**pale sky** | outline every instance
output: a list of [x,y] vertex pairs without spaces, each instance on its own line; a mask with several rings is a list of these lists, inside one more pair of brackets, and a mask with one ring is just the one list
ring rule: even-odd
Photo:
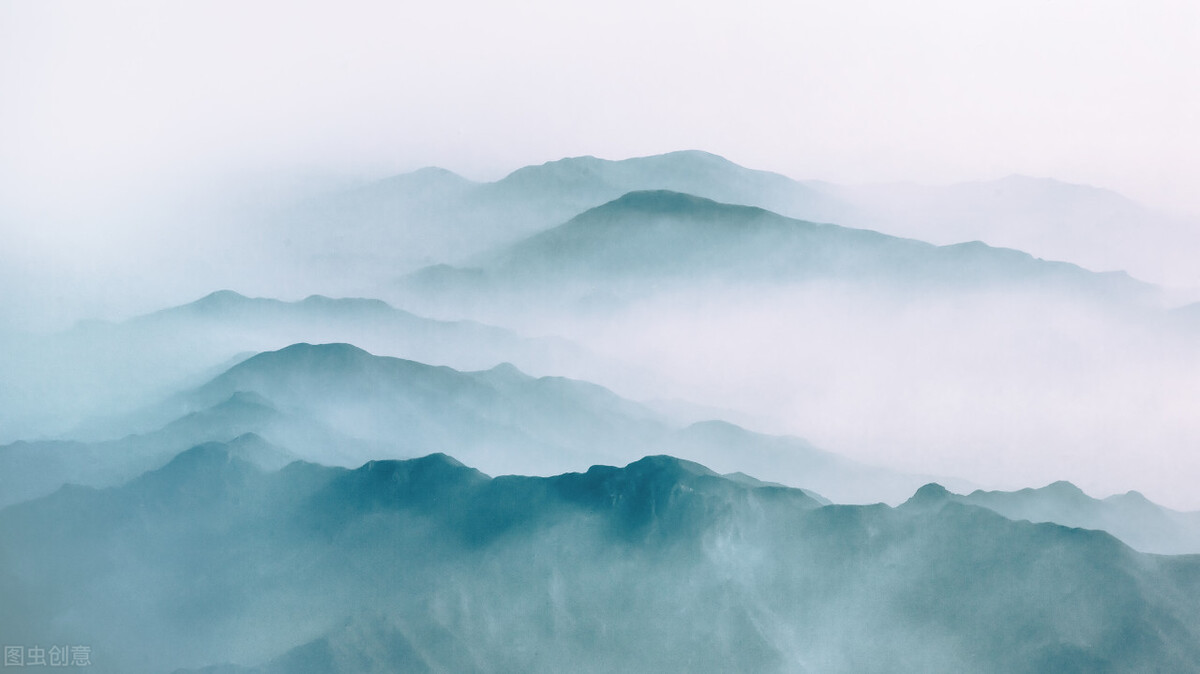
[[583,154],[615,159],[686,149],[706,149],[746,166],[844,183],[899,181],[938,183],[999,178],[1016,173],[1112,188],[1154,207],[1200,212],[1200,1],[1004,0],[649,2],[645,0],[480,2],[225,2],[0,0],[0,291],[0,334],[8,327],[54,329],[82,317],[117,318],[188,301],[221,286],[246,290],[246,276],[227,281],[222,270],[274,272],[247,247],[228,246],[246,258],[230,264],[216,228],[251,224],[204,211],[206,202],[273,191],[288,197],[299,183],[375,178],[436,164],[475,179],[493,180],[520,166]]
[[436,164],[477,179],[494,179],[521,165],[581,154],[618,158],[689,148],[709,150],[751,167],[775,170],[796,178],[856,182],[908,180],[933,183],[1029,174],[1113,188],[1153,206],[1200,211],[1200,4],[1191,0],[1123,2],[1092,0],[741,2],[612,0],[584,4],[547,0],[512,2],[76,2],[3,0],[0,6],[0,208],[10,222],[58,214],[78,226],[90,214],[142,202],[150,193],[207,190],[248,180],[310,175],[381,176]]

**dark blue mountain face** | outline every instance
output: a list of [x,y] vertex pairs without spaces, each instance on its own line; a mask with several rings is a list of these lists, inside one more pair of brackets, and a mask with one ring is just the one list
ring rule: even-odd
[[353,470],[294,463],[274,473],[256,467],[262,441],[250,436],[230,445],[208,444],[189,450],[159,470],[109,491],[67,488],[52,496],[0,510],[0,592],[6,599],[0,631],[17,642],[51,639],[92,644],[96,671],[155,672],[236,663],[210,672],[537,671],[1187,671],[1200,657],[1200,559],[1142,556],[1104,533],[1011,521],[928,490],[905,506],[822,506],[798,490],[722,478],[700,465],[664,456],[548,478],[489,477],[443,454],[405,461],[375,461]]

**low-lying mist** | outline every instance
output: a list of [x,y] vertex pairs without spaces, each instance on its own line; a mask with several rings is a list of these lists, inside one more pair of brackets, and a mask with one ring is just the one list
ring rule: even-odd
[[[1147,296],[1110,298],[1102,288],[1137,286],[1119,276],[1101,277],[977,247],[942,252],[877,236],[843,232],[837,244],[875,246],[855,264],[896,253],[937,258],[970,270],[977,254],[996,264],[1001,279],[967,287],[937,281],[889,287],[887,276],[868,281],[843,272],[832,279],[754,279],[755,255],[721,257],[737,239],[743,211],[691,198],[688,205],[720,240],[695,236],[696,249],[676,251],[692,224],[683,210],[662,240],[648,239],[633,271],[614,277],[604,258],[581,277],[571,259],[544,261],[555,275],[525,288],[484,281],[457,296],[422,293],[396,284],[436,251],[453,250],[454,222],[469,222],[499,242],[556,222],[569,207],[587,207],[626,188],[664,186],[654,173],[707,166],[697,189],[765,179],[710,155],[684,153],[661,160],[647,176],[596,160],[567,160],[525,170],[497,183],[472,183],[444,174],[415,174],[355,192],[283,192],[254,200],[226,195],[171,204],[97,215],[84,238],[63,225],[40,233],[34,221],[6,224],[0,328],[3,341],[0,436],[4,441],[64,433],[89,415],[117,413],[207,380],[236,358],[300,341],[351,341],[377,353],[477,370],[510,360],[534,375],[564,375],[601,383],[623,396],[686,410],[689,420],[722,417],[761,431],[790,433],[855,459],[914,472],[954,475],[988,487],[1013,488],[1070,479],[1096,495],[1136,489],[1175,508],[1200,508],[1186,475],[1195,474],[1200,365],[1191,329],[1167,321],[1152,288]],[[222,323],[139,340],[119,331],[102,346],[60,338],[104,326],[69,327],[79,319],[120,319],[192,301],[222,287],[248,295],[296,301],[316,292],[333,297],[378,297],[424,317],[477,320],[513,331],[503,344],[486,335],[449,344],[436,335],[420,344],[385,330],[285,326],[251,335]],[[809,188],[771,175],[771,182],[727,196],[797,198],[780,204],[838,212],[829,203],[801,200]],[[587,226],[607,226],[613,236],[636,233],[644,215],[637,204]],[[1048,286],[1004,282],[1011,270],[1047,270]],[[553,358],[538,357],[549,341],[522,342],[522,337],[564,338],[573,344]],[[1057,186],[1044,199],[1014,206],[1012,212],[1054,211]],[[555,249],[501,247],[471,260],[504,260],[506,249],[553,253]],[[952,228],[955,201],[935,201],[943,227]],[[1101,290],[1075,293],[1055,285],[1054,275]],[[1087,201],[1073,211],[1072,227],[1104,203]],[[790,274],[783,254],[773,257],[771,274]],[[793,225],[769,217],[767,231],[783,232]],[[346,202],[354,207],[340,219],[328,215]],[[427,183],[434,179],[448,192],[430,196]],[[741,251],[771,250],[769,238]],[[920,264],[899,269],[902,274],[922,275]],[[661,262],[675,277],[653,275]],[[704,268],[706,259],[720,262],[720,271]]]
[[1138,489],[1174,507],[1199,508],[1189,476],[1195,474],[1194,438],[1200,437],[1200,361],[1191,332],[1174,330],[1155,307],[1120,305],[1069,295],[1023,290],[889,292],[853,285],[813,284],[799,287],[705,288],[650,296],[609,311],[566,311],[530,318],[524,331],[560,333],[600,355],[632,364],[633,378],[606,371],[586,373],[590,378],[634,398],[677,398],[755,416],[759,429],[801,435],[822,447],[860,460],[907,470],[959,476],[983,485],[1008,488],[1070,479],[1092,493],[1106,494]]

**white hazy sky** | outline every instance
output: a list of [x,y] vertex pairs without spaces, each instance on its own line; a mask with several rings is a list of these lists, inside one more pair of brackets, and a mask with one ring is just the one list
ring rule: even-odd
[[541,0],[510,2],[133,2],[4,0],[0,6],[0,203],[10,223],[27,214],[66,216],[76,224],[89,213],[142,200],[148,193],[212,188],[264,176],[385,175],[436,163],[477,179],[493,179],[521,165],[582,153],[617,158],[688,148],[708,149],[747,166],[842,182],[887,181],[951,182],[1020,173],[1106,186],[1161,207],[1200,211],[1200,5],[1196,1],[997,0],[666,2],[615,0],[586,3]]

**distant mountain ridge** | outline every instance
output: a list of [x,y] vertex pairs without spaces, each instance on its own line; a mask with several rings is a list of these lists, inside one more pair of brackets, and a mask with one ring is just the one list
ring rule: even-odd
[[570,157],[520,168],[492,183],[474,183],[443,169],[429,168],[379,181],[296,209],[280,225],[297,252],[344,266],[353,262],[374,276],[388,268],[401,273],[436,264],[467,266],[471,257],[525,238],[630,192],[665,190],[696,195],[725,203],[756,206],[797,219],[875,230],[895,236],[916,238],[943,245],[979,240],[993,246],[1025,251],[1039,258],[1071,262],[1097,272],[1125,270],[1159,283],[1200,282],[1172,262],[1166,276],[1156,273],[1151,252],[1164,246],[1194,248],[1198,241],[1187,236],[1191,226],[1106,190],[1052,180],[1019,176],[933,187],[903,184],[848,186],[813,180],[797,181],[777,173],[746,168],[709,152],[689,150],[613,161],[590,156]]
[[559,215],[564,219],[630,192],[663,190],[692,194],[713,200],[775,209],[816,208],[822,204],[821,192],[777,173],[746,168],[717,155],[699,150],[684,150],[657,155],[612,161],[589,156],[567,158],[518,169],[488,188],[500,192],[512,192],[521,189],[575,195],[577,205]]
[[950,289],[967,289],[992,285],[1045,287],[1107,295],[1142,297],[1151,288],[1120,273],[1097,274],[1068,263],[1042,261],[1019,251],[995,248],[976,242],[939,247],[919,241],[888,236],[872,231],[794,220],[757,207],[724,204],[693,195],[661,190],[632,192],[582,213],[563,224],[478,259],[476,268],[457,269],[440,266],[420,271],[408,280],[412,302],[420,302],[422,294],[444,292],[456,295],[540,286],[550,292],[566,288],[585,295],[601,292],[641,292],[665,280],[688,284],[769,282],[796,283],[819,279],[902,288],[924,284]]
[[308,204],[289,212],[279,225],[283,235],[293,240],[296,254],[322,260],[325,267],[353,265],[365,270],[410,270],[436,263],[460,263],[467,257],[512,242],[558,224],[579,213],[635,190],[670,189],[738,203],[800,208],[811,201],[815,210],[826,197],[778,174],[747,169],[715,155],[699,151],[682,151],[660,155],[612,161],[588,157],[573,157],[518,169],[493,183],[472,183],[441,169],[425,169],[395,177]]
[[[110,417],[149,404],[175,390],[200,384],[252,353],[282,348],[297,342],[352,342],[374,350],[428,362],[450,364],[462,369],[486,368],[510,360],[531,371],[572,372],[578,363],[595,362],[595,357],[564,339],[525,338],[511,331],[470,321],[440,321],[421,317],[376,299],[312,296],[295,302],[249,297],[224,289],[190,303],[114,323],[86,322],[67,332],[21,342],[0,355],[0,403],[0,442],[35,437],[70,437],[83,440],[112,439],[133,432],[149,432],[174,418],[158,418],[146,426],[114,425],[111,429],[93,419]],[[9,387],[26,381],[25,396]]]
[[508,363],[482,371],[463,371],[398,358],[377,356],[345,343],[314,345],[303,343],[249,357],[197,388],[166,400],[151,409],[147,417],[161,420],[157,429],[108,441],[91,443],[35,442],[0,446],[0,506],[44,495],[70,481],[104,488],[156,467],[187,446],[253,433],[298,459],[349,467],[371,458],[403,458],[439,451],[453,452],[492,472],[545,474],[572,470],[591,463],[628,461],[652,451],[664,451],[720,467],[725,472],[767,473],[840,502],[898,501],[928,478],[862,465],[818,449],[800,439],[757,434],[717,420],[678,429],[650,409],[594,384],[560,377],[531,377]]
[[1200,512],[1177,512],[1153,503],[1136,491],[1101,499],[1092,498],[1070,482],[1060,481],[1041,488],[1028,488],[1012,492],[978,490],[962,495],[946,493],[946,498],[966,504],[988,508],[1010,519],[1036,522],[1052,522],[1060,525],[1107,531],[1132,547],[1144,552],[1162,554],[1200,554]]
[[[676,430],[653,411],[594,384],[558,377],[532,377],[507,364],[483,371],[465,372],[371,354],[348,344],[296,345],[250,358],[199,389],[190,397],[193,405],[203,409],[238,392],[251,391],[304,419],[341,432],[363,443],[358,451],[337,460],[346,466],[366,452],[386,451],[401,456],[448,450],[491,473],[550,473],[577,468],[581,463],[624,462],[663,446],[676,455],[720,466],[724,472],[774,470],[774,479],[789,481],[836,501],[899,500],[919,483],[920,478],[854,463],[817,449],[800,439],[763,436],[723,422],[702,423]],[[319,447],[299,448],[302,441],[293,434],[280,438],[279,443],[315,460],[322,455]]]
[[993,245],[1021,249],[1043,258],[1070,261],[1095,271],[1123,270],[1159,285],[1197,286],[1200,276],[1187,268],[1189,251],[1195,251],[1200,242],[1195,233],[1195,219],[1158,212],[1110,190],[1045,178],[1012,175],[1000,179],[933,186],[909,184],[888,184],[853,186],[821,185],[828,197],[845,202],[846,208],[835,221],[942,244],[978,239]]

